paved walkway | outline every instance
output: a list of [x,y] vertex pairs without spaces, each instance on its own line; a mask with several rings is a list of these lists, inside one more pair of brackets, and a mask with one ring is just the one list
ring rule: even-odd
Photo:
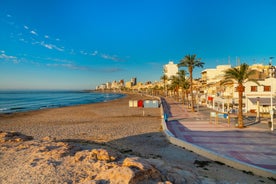
[[207,150],[209,150],[216,153],[250,165],[253,167],[262,168],[276,174],[276,129],[272,134],[267,125],[268,124],[261,123],[258,125],[249,126],[243,129],[235,128],[235,122],[231,121],[229,125],[227,120],[219,119],[219,123],[215,124],[213,119],[210,124],[210,109],[201,107],[198,112],[193,113],[182,104],[176,102],[171,98],[162,99],[162,102],[164,111],[168,116],[168,120],[166,123],[167,129],[172,133],[174,137]]

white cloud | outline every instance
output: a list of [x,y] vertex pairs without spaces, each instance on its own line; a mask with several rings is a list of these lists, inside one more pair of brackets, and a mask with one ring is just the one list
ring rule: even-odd
[[25,25],[24,26],[24,27],[27,31],[29,28],[29,27]]
[[61,48],[54,45],[53,46],[54,49],[59,51],[62,52],[64,51],[64,47],[61,47]]
[[74,49],[71,49],[70,52],[70,54],[75,55],[75,53]]
[[96,51],[95,51],[92,53],[91,54],[92,56],[96,56],[98,53],[97,49]]
[[112,56],[107,54],[101,54],[101,58],[114,61],[123,61],[115,55]]
[[48,39],[50,37],[47,35],[43,36]]
[[19,63],[19,59],[18,61],[17,57],[8,55],[5,54],[5,51],[1,51],[0,57],[0,61],[2,59],[5,61],[10,61],[16,64]]
[[50,44],[46,44],[43,40],[40,44],[46,48],[51,50],[54,49],[58,51],[63,52],[64,50],[64,49],[62,46],[61,48],[56,46],[57,45]]
[[9,56],[4,53],[3,53],[0,55],[0,59],[18,59],[14,56]]
[[78,66],[73,64],[67,63],[69,64],[46,64],[46,66],[51,67],[59,67],[66,68],[72,70],[90,70],[90,68],[82,66]]
[[88,53],[84,51],[80,51],[81,54],[84,55],[88,55]]
[[41,43],[37,41],[35,41],[31,43],[33,44],[31,45],[36,45]]
[[63,63],[71,64],[74,62],[69,60],[64,59],[54,58],[44,58],[47,60],[56,62]]
[[32,34],[38,36],[38,34],[33,30],[29,32]]
[[24,38],[20,38],[19,41],[26,43],[28,43]]
[[109,73],[120,72],[118,71],[123,71],[123,69],[119,68],[104,68],[106,69],[102,69],[101,72]]

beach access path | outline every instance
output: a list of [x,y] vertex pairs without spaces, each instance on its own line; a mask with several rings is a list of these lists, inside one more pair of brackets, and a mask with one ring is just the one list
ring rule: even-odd
[[276,136],[275,131],[271,132],[267,125],[263,123],[246,127],[241,129],[235,127],[235,122],[231,121],[229,125],[227,121],[219,119],[217,124],[214,119],[210,119],[210,113],[212,110],[205,107],[200,107],[198,112],[193,112],[181,103],[177,102],[172,98],[166,98],[162,100],[164,111],[168,117],[166,124],[167,128],[174,137],[189,145],[193,145],[214,154],[214,159],[217,156],[221,156],[226,159],[237,162],[253,168],[253,173],[256,168],[269,173],[268,176],[276,176]]

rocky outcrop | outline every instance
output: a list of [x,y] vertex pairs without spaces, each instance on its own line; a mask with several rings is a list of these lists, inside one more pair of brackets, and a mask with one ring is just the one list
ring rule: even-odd
[[188,176],[193,180],[183,178],[184,171],[168,168],[160,159],[146,159],[123,154],[104,146],[90,144],[83,145],[82,143],[58,141],[50,137],[46,137],[41,140],[32,140],[32,137],[16,132],[0,132],[0,148],[2,165],[0,171],[9,170],[14,174],[11,175],[0,174],[3,183],[19,183],[23,181],[27,183],[98,183],[125,184],[148,183],[185,183],[189,182],[196,183],[192,176]]
[[145,160],[138,157],[126,157],[123,162],[122,165],[117,165],[117,166],[99,173],[95,179],[98,181],[107,181],[111,183],[131,184],[140,183],[146,182],[149,183],[156,181],[161,181],[161,176],[159,171],[150,164],[150,163]]
[[18,132],[12,132],[14,131],[8,132],[4,132],[0,131],[0,141],[1,143],[6,142],[20,142],[30,140],[34,139],[33,138],[32,136],[27,136]]

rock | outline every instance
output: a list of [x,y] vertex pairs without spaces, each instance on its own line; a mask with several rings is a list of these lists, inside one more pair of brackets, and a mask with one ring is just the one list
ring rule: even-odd
[[56,141],[56,138],[49,136],[47,136],[41,139],[44,141]]
[[85,159],[86,159],[90,152],[87,150],[83,150],[85,151],[80,151],[75,154],[74,158],[76,162],[83,161]]
[[139,169],[140,170],[145,171],[143,170],[148,170],[153,168],[148,162],[138,157],[133,157],[129,158],[126,158],[123,162],[123,166],[128,167],[135,167]]
[[187,182],[186,180],[185,177],[182,176],[175,172],[171,172],[167,173],[167,176],[166,176],[168,180],[176,184],[188,183]]
[[31,136],[27,136],[18,132],[12,132],[14,131],[8,132],[2,132],[1,130],[0,135],[0,142],[19,142],[31,140],[34,138]]
[[145,160],[138,157],[134,157],[130,158],[126,158],[123,162],[123,164],[122,166],[131,168],[134,171],[135,175],[130,182],[135,183],[152,179],[156,179],[160,180],[161,179],[161,175],[159,171],[153,167],[150,163]]
[[95,179],[96,181],[100,183],[104,183],[129,184],[133,183],[132,181],[135,176],[135,173],[130,168],[126,167],[117,167],[99,173]]
[[91,152],[90,156],[93,158],[95,158],[95,159],[109,162],[114,161],[118,158],[119,155],[117,153],[113,152],[108,152],[107,150],[103,149],[95,149],[91,150]]

